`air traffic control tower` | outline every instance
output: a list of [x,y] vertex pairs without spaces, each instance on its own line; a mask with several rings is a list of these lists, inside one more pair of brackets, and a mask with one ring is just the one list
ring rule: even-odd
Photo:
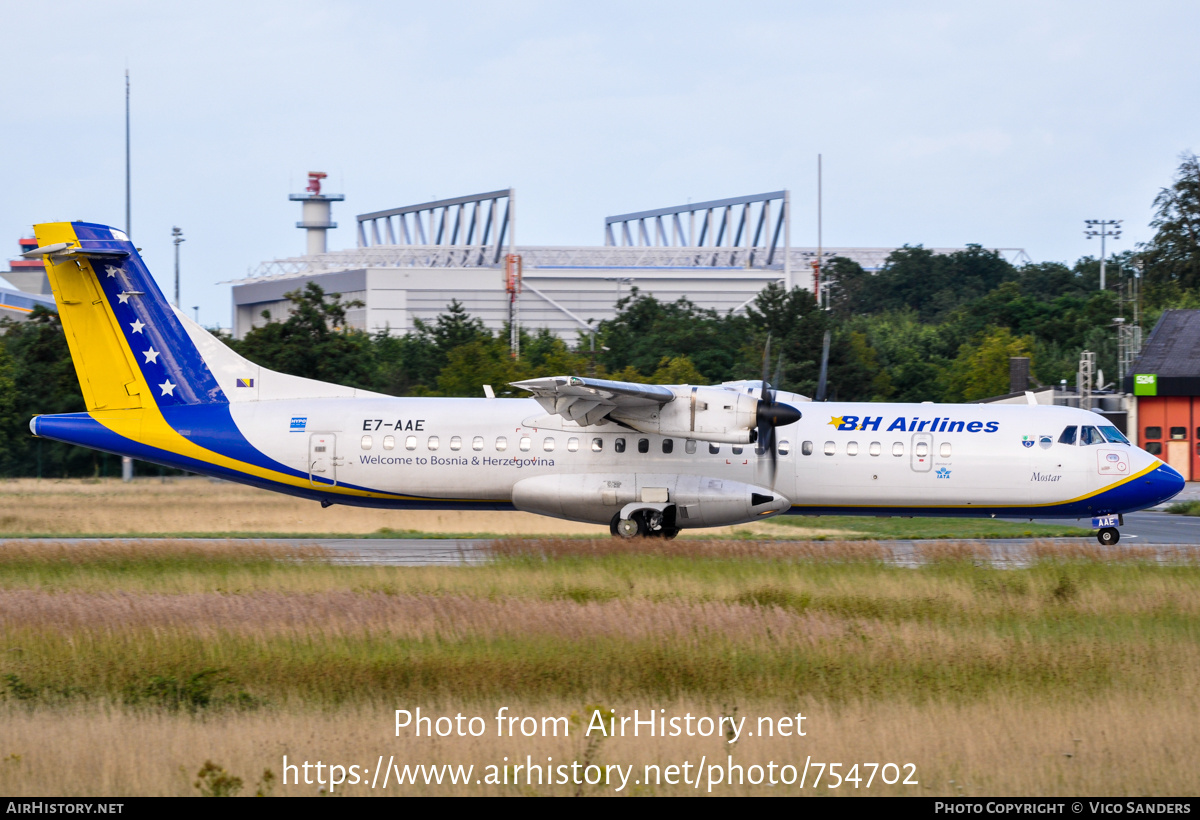
[[336,201],[343,201],[345,197],[341,194],[321,194],[321,181],[328,176],[323,172],[309,172],[306,193],[289,195],[289,200],[302,202],[302,221],[296,223],[296,227],[305,229],[307,233],[307,255],[324,254],[327,250],[326,231],[338,226],[331,220],[331,202]]

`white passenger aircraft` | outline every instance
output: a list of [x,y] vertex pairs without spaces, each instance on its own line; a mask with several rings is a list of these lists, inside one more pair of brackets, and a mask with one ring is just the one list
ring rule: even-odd
[[709,386],[656,386],[563,376],[516,383],[534,395],[529,399],[398,398],[273,372],[245,360],[168,304],[126,234],[104,225],[76,222],[36,225],[39,247],[24,255],[44,258],[88,411],[32,418],[33,434],[312,499],[321,503],[397,508],[518,510],[609,526],[614,535],[675,536],[680,529],[738,524],[781,514],[1090,518],[1102,544],[1116,543],[1123,514],[1162,503],[1185,486],[1179,472],[1129,442],[1099,414],[1064,407],[811,402],[803,396],[773,391],[765,380]]

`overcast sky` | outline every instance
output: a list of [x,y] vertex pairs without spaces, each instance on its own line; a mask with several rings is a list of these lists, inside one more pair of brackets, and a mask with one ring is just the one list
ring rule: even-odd
[[133,236],[166,292],[173,290],[172,224],[183,228],[184,306],[199,305],[202,323],[229,326],[230,281],[266,259],[303,254],[300,208],[286,196],[303,190],[308,170],[329,172],[326,190],[347,195],[335,208],[330,249],[353,246],[354,214],[512,186],[518,194],[518,244],[599,245],[605,215],[786,188],[793,192],[792,244],[816,244],[816,154],[824,154],[824,244],[1022,247],[1036,260],[1072,261],[1099,248],[1082,235],[1086,218],[1125,219],[1117,251],[1147,239],[1155,192],[1170,182],[1181,152],[1199,150],[1200,4],[1193,2],[654,2],[270,2],[250,1],[61,3],[0,0],[5,195],[0,198],[0,246],[8,257],[34,222],[80,219],[124,226],[124,69],[132,72]]

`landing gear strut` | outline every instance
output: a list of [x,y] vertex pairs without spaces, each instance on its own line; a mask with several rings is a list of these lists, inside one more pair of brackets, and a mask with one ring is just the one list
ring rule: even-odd
[[1120,536],[1118,529],[1114,527],[1106,527],[1100,529],[1097,533],[1097,539],[1100,544],[1104,546],[1110,546],[1118,543]]

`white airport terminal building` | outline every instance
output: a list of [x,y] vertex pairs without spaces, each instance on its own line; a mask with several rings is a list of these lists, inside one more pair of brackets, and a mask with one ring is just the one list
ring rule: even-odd
[[[741,310],[771,281],[814,289],[817,258],[849,257],[868,270],[878,270],[894,248],[795,247],[791,244],[788,190],[605,217],[601,244],[594,246],[532,246],[516,244],[515,191],[506,189],[357,215],[357,246],[348,250],[326,251],[324,233],[332,227],[331,204],[342,196],[320,193],[320,176],[313,174],[307,193],[290,195],[303,203],[303,220],[296,225],[308,231],[307,255],[262,263],[250,276],[232,283],[233,332],[236,339],[265,322],[263,311],[280,320],[290,308],[285,295],[314,281],[325,291],[365,305],[347,313],[350,325],[369,332],[407,333],[417,318],[431,323],[455,299],[493,330],[500,330],[514,313],[520,326],[530,329],[548,328],[571,343],[600,321],[615,316],[615,303],[634,287],[667,303],[685,296],[699,306],[723,312]],[[1015,265],[1029,260],[1022,249],[1000,248],[995,250]],[[935,249],[938,254],[959,249]]]

